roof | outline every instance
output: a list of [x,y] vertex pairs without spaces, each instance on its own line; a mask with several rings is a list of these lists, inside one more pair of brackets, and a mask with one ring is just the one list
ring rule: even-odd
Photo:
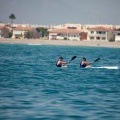
[[16,27],[14,28],[13,29],[13,30],[17,30],[28,31],[32,29],[31,27]]
[[4,26],[0,26],[0,29],[4,28]]
[[91,28],[88,28],[88,30],[92,30],[99,31],[99,30],[104,31],[113,31],[114,29],[109,28],[101,26],[97,27]]
[[58,30],[53,30],[49,32],[52,33],[63,33],[76,34],[80,34],[80,31],[75,29],[56,29]]

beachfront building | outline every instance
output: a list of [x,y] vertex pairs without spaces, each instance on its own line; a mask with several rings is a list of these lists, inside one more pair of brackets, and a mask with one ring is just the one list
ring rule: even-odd
[[4,27],[0,26],[0,39],[2,36],[2,28]]
[[24,33],[27,31],[31,31],[32,30],[31,27],[20,27],[22,26],[13,28],[13,34],[12,38],[18,38],[19,39],[24,38]]
[[5,27],[4,26],[1,30],[1,37],[4,38],[9,38],[9,28]]
[[4,26],[3,28],[2,26],[1,33],[1,37],[4,38],[9,38],[9,34],[12,29],[11,27]]
[[80,41],[80,31],[73,28],[65,28],[63,29],[59,29],[53,30],[49,32],[49,40],[75,40]]
[[1,28],[0,31],[0,39],[2,35],[1,34]]
[[120,29],[119,29],[115,31],[115,42],[120,42]]
[[97,27],[91,28],[88,29],[88,33],[87,40],[90,41],[95,41],[93,40],[98,41],[115,41],[115,37],[114,33],[115,33],[114,29],[108,28],[101,26]]

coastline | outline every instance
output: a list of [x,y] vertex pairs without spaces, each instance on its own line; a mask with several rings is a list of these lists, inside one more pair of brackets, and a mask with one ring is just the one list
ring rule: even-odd
[[56,45],[61,46],[82,46],[97,47],[105,47],[116,48],[120,48],[120,42],[114,42],[98,41],[78,41],[62,40],[51,40],[35,39],[18,39],[4,38],[0,38],[0,44],[25,44],[40,45],[54,45],[58,46]]

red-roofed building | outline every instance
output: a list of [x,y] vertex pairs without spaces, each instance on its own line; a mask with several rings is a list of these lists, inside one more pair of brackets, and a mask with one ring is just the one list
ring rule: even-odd
[[114,41],[115,39],[114,33],[115,33],[114,29],[109,28],[101,26],[97,27],[91,28],[88,29],[88,33],[87,40],[91,40],[89,41],[94,40],[110,41]]
[[14,28],[13,29],[13,34],[12,38],[20,38],[18,39],[23,38],[24,38],[24,33],[27,31],[31,31],[33,29],[30,27],[16,27]]
[[70,28],[66,28],[68,29],[59,29],[53,30],[49,32],[49,40],[62,40],[66,39],[71,40],[78,40],[79,42],[80,38],[80,33],[82,33],[78,30]]
[[11,27],[7,26],[0,26],[0,37],[9,38],[9,34],[13,29],[13,33],[12,38],[20,38],[18,39],[23,38],[24,38],[24,34],[26,31],[30,31],[33,29],[29,27],[15,27],[12,29]]
[[13,28],[9,27],[4,26],[1,30],[1,33],[3,34],[1,34],[3,38],[9,38],[9,34],[12,29]]

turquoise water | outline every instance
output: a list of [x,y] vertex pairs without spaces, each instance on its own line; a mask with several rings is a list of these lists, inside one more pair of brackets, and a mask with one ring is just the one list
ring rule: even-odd
[[[79,63],[82,57],[86,56],[88,61],[92,61],[99,57],[102,59],[92,65],[95,66],[120,66],[120,49],[116,48],[78,47],[63,46],[31,45],[14,45],[0,44],[0,119],[3,120],[119,120],[120,118],[120,69],[91,69],[79,69]],[[55,64],[59,56],[63,56],[65,61],[71,60],[69,59],[76,54],[77,58],[69,63],[67,68],[56,68]]]

